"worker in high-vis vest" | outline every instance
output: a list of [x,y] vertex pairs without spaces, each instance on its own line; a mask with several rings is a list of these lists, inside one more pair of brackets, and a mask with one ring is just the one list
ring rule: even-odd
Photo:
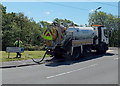
[[[22,47],[22,42],[18,37],[14,44],[16,48],[17,47]],[[21,56],[22,54],[18,52],[15,53],[17,53],[16,58],[21,58]]]

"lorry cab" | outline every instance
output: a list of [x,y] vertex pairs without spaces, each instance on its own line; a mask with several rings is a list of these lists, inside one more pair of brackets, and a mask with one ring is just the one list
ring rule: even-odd
[[97,36],[96,43],[97,44],[103,43],[108,44],[109,42],[108,33],[108,29],[105,27],[101,25],[92,25],[92,26],[94,29],[96,36]]

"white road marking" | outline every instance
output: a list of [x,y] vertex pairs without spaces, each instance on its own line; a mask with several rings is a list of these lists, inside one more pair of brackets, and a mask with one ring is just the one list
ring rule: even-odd
[[[78,69],[66,72],[54,75],[46,77],[48,79],[60,76],[71,73],[75,72],[88,68],[98,65],[99,64],[94,64],[92,65]],[[107,52],[111,52],[115,50],[107,50]],[[114,60],[117,60],[119,58],[114,58]]]
[[55,75],[47,77],[46,76],[47,79],[52,78],[63,75],[75,72],[88,68],[92,67],[97,65],[98,64],[94,64],[92,65],[78,69],[66,72]]

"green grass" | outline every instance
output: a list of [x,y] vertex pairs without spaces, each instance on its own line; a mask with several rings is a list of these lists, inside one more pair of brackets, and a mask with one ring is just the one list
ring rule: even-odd
[[[0,51],[0,62],[14,61],[25,60],[33,58],[42,58],[45,52],[46,51],[24,51],[24,53],[22,53],[22,58],[14,58],[16,57],[16,53],[10,53],[10,57],[8,59],[8,53],[7,53],[4,51]],[[47,54],[46,57],[49,57]]]

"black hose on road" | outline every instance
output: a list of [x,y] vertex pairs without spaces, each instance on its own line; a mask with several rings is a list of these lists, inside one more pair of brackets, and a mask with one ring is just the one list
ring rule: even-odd
[[46,51],[43,57],[40,61],[36,61],[32,58],[33,62],[38,63],[36,64],[40,64],[40,62],[42,62],[44,59],[47,53],[47,51]]

